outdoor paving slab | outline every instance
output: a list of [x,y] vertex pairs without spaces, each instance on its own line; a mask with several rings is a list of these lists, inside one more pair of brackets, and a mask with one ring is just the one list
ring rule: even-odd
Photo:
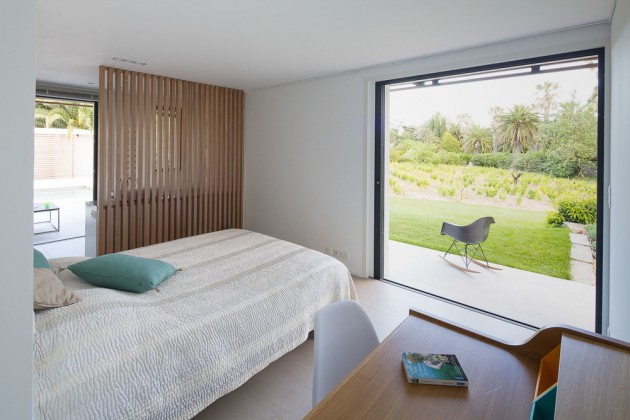
[[583,245],[590,246],[590,243],[587,236],[582,234],[570,233],[570,242],[573,244]]
[[592,266],[592,251],[590,246],[580,245],[576,245],[574,244],[571,249],[570,255],[571,259],[591,264]]
[[595,275],[593,271],[593,264],[575,260],[570,261],[572,280],[581,283],[591,285],[595,285]]
[[570,222],[563,222],[563,224],[569,228],[573,233],[584,234],[584,226],[585,225],[576,223]]

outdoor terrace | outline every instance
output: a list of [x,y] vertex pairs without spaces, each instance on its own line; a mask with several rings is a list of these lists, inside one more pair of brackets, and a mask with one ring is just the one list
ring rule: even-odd
[[[566,280],[512,268],[499,266],[503,270],[491,270],[476,266],[478,274],[465,272],[451,266],[440,258],[441,252],[389,240],[389,257],[386,267],[386,279],[492,313],[538,327],[557,324],[568,324],[592,331],[595,326],[595,289],[594,285],[571,280]],[[451,256],[453,262],[460,263],[456,256]]]

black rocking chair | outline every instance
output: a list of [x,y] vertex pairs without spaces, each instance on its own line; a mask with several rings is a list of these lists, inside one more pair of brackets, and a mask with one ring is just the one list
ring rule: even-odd
[[[481,245],[488,237],[490,225],[496,222],[493,217],[483,217],[466,226],[462,226],[444,222],[441,230],[441,234],[450,236],[453,240],[452,244],[446,252],[441,258],[454,267],[467,272],[478,273],[480,272],[469,269],[470,261],[485,268],[500,270],[500,268],[490,266]],[[446,259],[446,257],[453,248],[453,254],[461,257],[465,265],[465,268]],[[478,260],[483,258],[484,263]]]

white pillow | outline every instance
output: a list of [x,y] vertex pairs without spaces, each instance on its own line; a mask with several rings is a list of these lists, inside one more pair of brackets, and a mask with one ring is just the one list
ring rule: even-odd
[[50,268],[33,268],[33,310],[41,310],[69,305],[80,301],[80,298],[70,291],[65,289],[61,281]]

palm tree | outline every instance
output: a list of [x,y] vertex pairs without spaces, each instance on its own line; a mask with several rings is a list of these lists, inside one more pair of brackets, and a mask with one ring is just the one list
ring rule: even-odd
[[[510,149],[515,156],[531,147],[535,147],[535,136],[538,130],[539,118],[536,112],[530,107],[523,105],[516,105],[508,112],[503,114],[498,117],[498,133],[503,144],[509,151]],[[512,162],[512,173],[514,185],[517,185],[519,177],[523,174],[516,169],[517,158],[514,158]]]
[[466,136],[469,129],[472,123],[472,118],[469,114],[465,113],[457,116],[457,121],[455,122],[448,121],[448,126],[447,131],[449,131],[458,141],[462,142]]
[[532,107],[521,105],[516,105],[508,112],[503,114],[498,117],[498,130],[499,137],[505,146],[514,153],[518,154],[525,151],[534,146],[535,142],[535,138],[540,120],[537,114]]
[[463,135],[465,136],[473,124],[472,116],[468,113],[464,113],[464,114],[457,115],[457,124],[458,124]]
[[492,150],[494,154],[498,152],[499,139],[498,132],[499,120],[499,116],[503,114],[504,112],[503,108],[499,106],[495,106],[490,108],[490,112],[492,115],[491,128],[493,144]]
[[551,112],[556,107],[557,103],[558,90],[559,86],[557,82],[552,82],[546,81],[542,84],[538,84],[536,88],[539,93],[537,100],[537,104],[542,113],[543,117],[543,121],[546,122],[549,120],[549,116]]
[[473,123],[468,130],[468,133],[464,139],[463,146],[465,151],[469,153],[472,151],[477,154],[491,152],[493,145],[493,138],[491,130],[488,128],[483,128]]
[[45,127],[58,127],[67,128],[69,139],[74,129],[82,129],[93,130],[93,106],[89,105],[72,105],[62,104],[49,105],[35,108],[35,120],[45,119]]

